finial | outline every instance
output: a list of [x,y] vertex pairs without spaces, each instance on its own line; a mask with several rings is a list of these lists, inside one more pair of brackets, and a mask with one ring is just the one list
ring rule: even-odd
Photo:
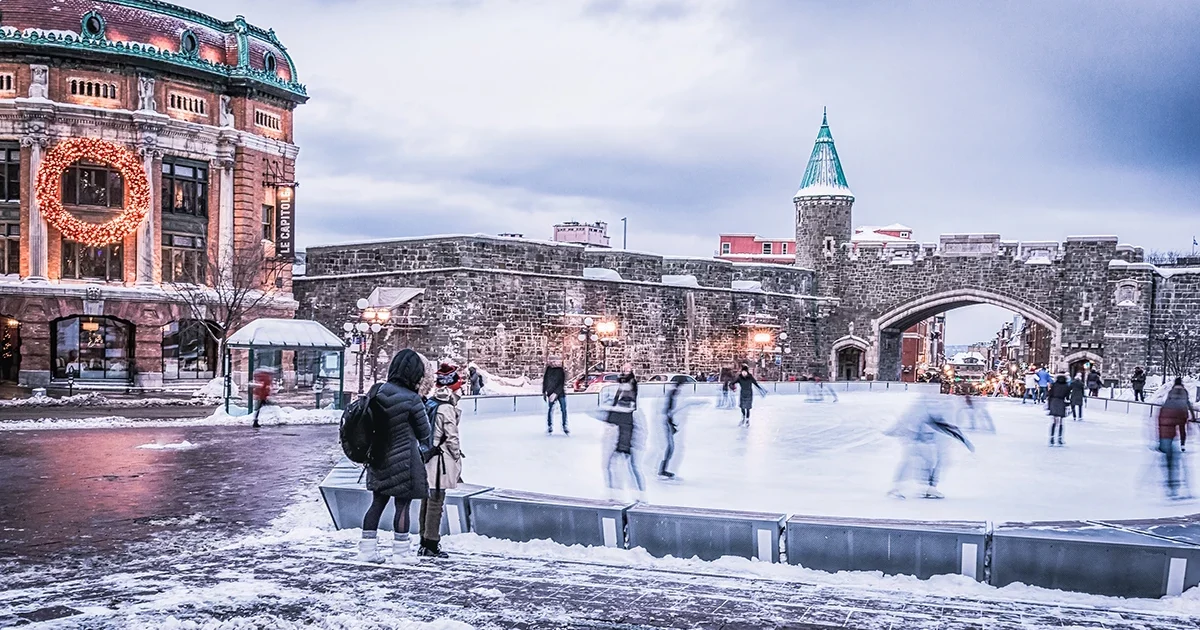
[[823,126],[827,126],[827,107],[823,105],[823,119],[822,124]]

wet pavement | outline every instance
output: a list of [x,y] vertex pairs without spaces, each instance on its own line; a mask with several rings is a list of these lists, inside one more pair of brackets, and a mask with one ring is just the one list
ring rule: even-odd
[[[1200,627],[1200,621],[1186,614],[1014,601],[1010,598],[964,598],[922,587],[912,592],[727,575],[718,569],[687,571],[464,552],[447,561],[424,561],[414,566],[375,566],[353,562],[352,540],[305,527],[326,522],[314,486],[338,457],[336,426],[294,426],[255,430],[243,427],[199,427],[7,432],[0,434],[0,478],[5,479],[5,500],[0,503],[0,627],[104,628],[179,627],[171,619],[193,622],[204,628],[394,628],[399,620],[458,620],[480,628],[707,628],[1012,629],[1055,627],[1174,630]],[[186,441],[192,449],[140,449],[144,445],[178,445]]]

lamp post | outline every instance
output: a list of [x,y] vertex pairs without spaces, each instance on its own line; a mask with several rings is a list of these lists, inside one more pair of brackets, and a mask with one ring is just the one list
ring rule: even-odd
[[589,352],[590,342],[597,341],[598,337],[594,330],[595,320],[589,316],[584,318],[583,324],[577,337],[583,344],[583,357],[584,367],[583,382],[587,385],[590,369]]
[[603,349],[602,362],[602,370],[607,371],[607,351],[610,345],[614,344],[616,336],[617,326],[616,321],[601,321],[596,324],[596,331],[599,338],[599,342]]
[[773,344],[773,336],[768,332],[759,332],[754,334],[752,338],[753,344],[757,345],[760,353],[759,362],[759,369],[765,369],[765,356],[767,348]]
[[358,362],[358,394],[362,396],[364,392],[365,378],[365,359],[369,348],[373,348],[374,335],[380,332],[390,319],[391,314],[388,309],[371,307],[368,299],[362,298],[355,303],[359,313],[358,322],[348,321],[342,324],[345,335],[353,347],[357,346]]

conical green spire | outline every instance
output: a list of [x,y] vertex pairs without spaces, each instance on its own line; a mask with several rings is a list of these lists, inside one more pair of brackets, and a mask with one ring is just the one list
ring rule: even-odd
[[827,112],[823,111],[823,120],[799,190],[794,198],[829,196],[853,197],[845,178],[829,127],[827,119]]

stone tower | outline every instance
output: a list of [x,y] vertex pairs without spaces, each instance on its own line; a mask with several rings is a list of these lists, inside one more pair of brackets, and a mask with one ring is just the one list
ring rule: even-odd
[[825,113],[800,187],[794,197],[796,213],[796,265],[816,271],[816,289],[822,295],[837,295],[836,260],[841,247],[851,242],[852,232],[851,211],[854,197],[847,184],[837,153],[827,120]]

